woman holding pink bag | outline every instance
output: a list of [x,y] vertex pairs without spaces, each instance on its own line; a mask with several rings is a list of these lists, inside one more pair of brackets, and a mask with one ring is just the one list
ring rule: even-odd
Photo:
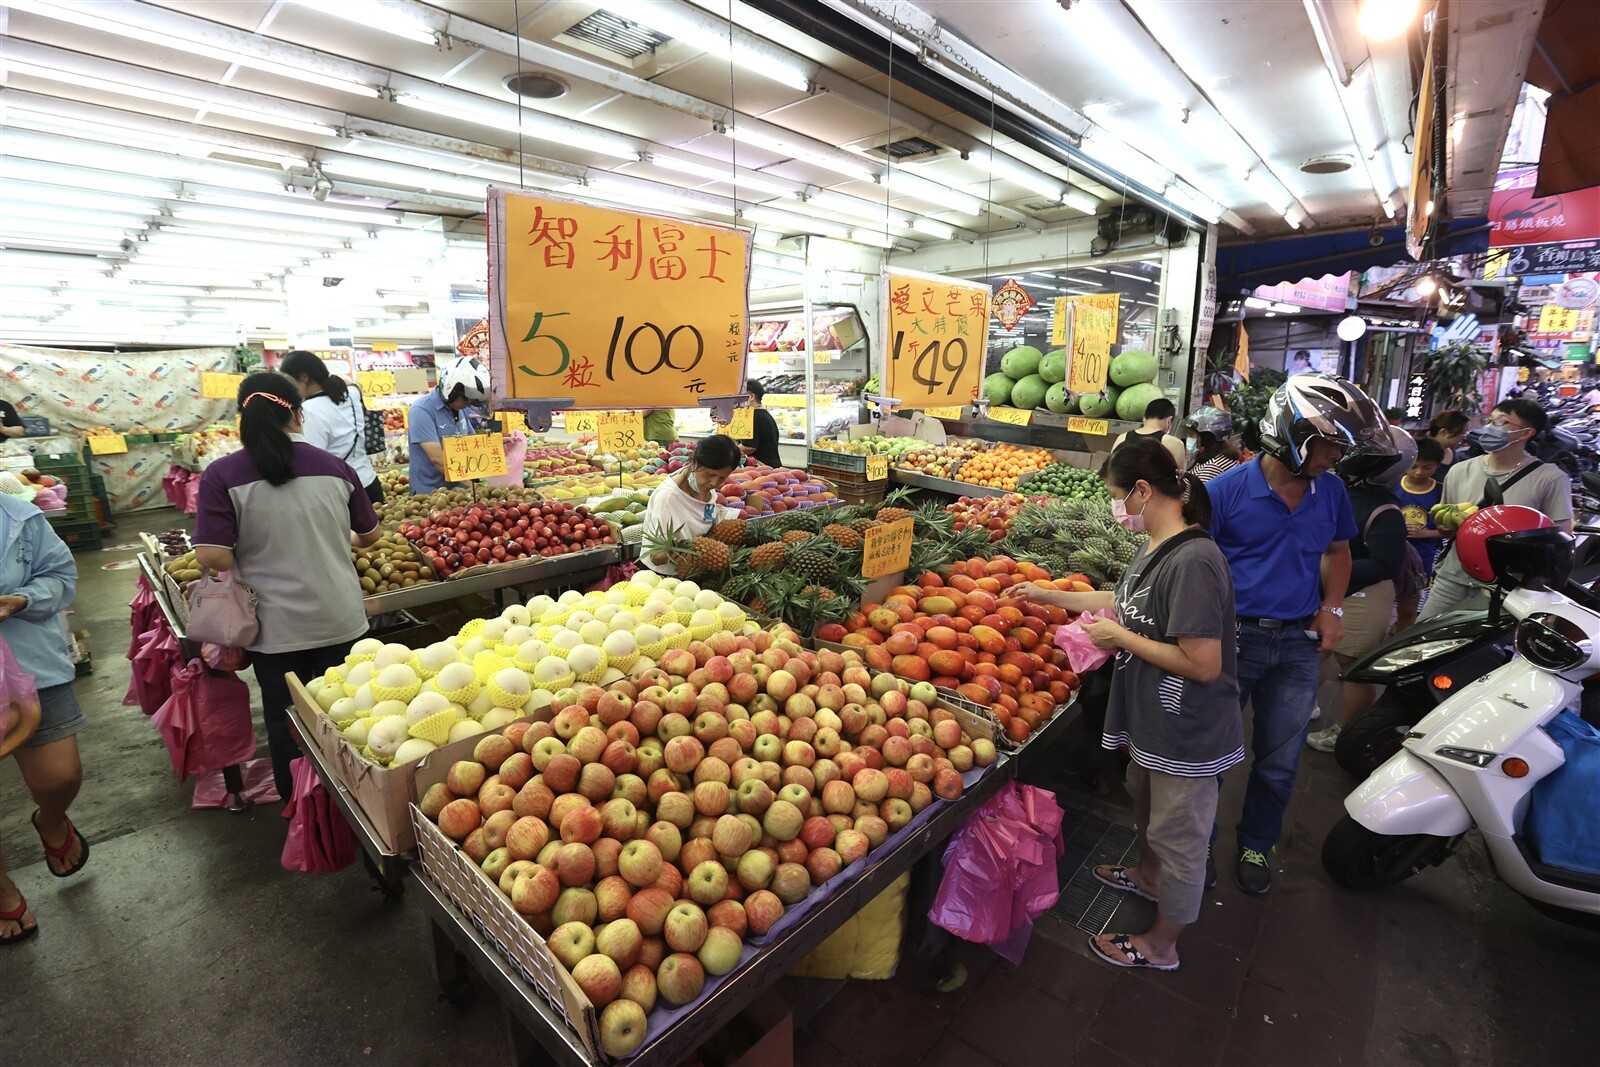
[[1233,585],[1228,564],[1207,534],[1211,509],[1205,487],[1194,474],[1183,474],[1159,440],[1132,439],[1112,453],[1104,477],[1117,510],[1142,519],[1150,541],[1126,569],[1114,592],[1068,593],[1033,585],[1021,587],[1022,596],[1082,613],[1115,609],[1115,617],[1092,622],[1084,629],[1097,647],[1115,650],[1115,667],[1101,744],[1130,754],[1126,780],[1138,828],[1141,859],[1137,868],[1101,864],[1093,872],[1101,883],[1158,903],[1158,918],[1150,930],[1139,934],[1109,933],[1090,938],[1090,948],[1104,961],[1118,967],[1169,971],[1178,969],[1177,938],[1198,916],[1205,887],[1209,839],[1219,793],[1219,774],[1243,760],[1242,721],[1238,699]]
[[[6,700],[27,706],[27,675],[36,691],[39,723],[32,736],[11,752],[37,807],[32,817],[51,874],[62,878],[77,873],[89,859],[89,844],[66,814],[82,783],[82,769],[75,735],[87,724],[74,692],[75,669],[68,651],[66,632],[60,615],[74,600],[78,573],[71,553],[36,506],[0,493],[0,638],[10,653],[0,657],[0,688],[15,693]],[[11,945],[37,934],[38,926],[24,897],[7,873],[0,856],[0,945]]]

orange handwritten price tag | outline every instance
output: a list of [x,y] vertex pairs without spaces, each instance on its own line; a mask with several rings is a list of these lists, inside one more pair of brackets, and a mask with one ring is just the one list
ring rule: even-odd
[[1067,431],[1102,436],[1108,434],[1109,429],[1108,420],[1073,416],[1069,416],[1067,423]]
[[923,409],[924,414],[932,418],[960,420],[962,416],[962,406],[943,406],[941,407],[928,407]]
[[1104,391],[1110,359],[1110,349],[1115,337],[1115,313],[1087,304],[1077,304],[1071,315],[1071,332],[1068,389],[1075,393],[1091,393]]
[[445,478],[448,482],[474,480],[507,474],[508,468],[501,437],[498,433],[443,438]]
[[976,396],[982,381],[989,317],[990,287],[969,281],[900,271],[888,273],[888,353],[884,378],[885,394],[899,399],[905,411],[961,402]]
[[989,420],[1021,426],[1029,425],[1033,414],[1032,410],[1019,409],[1005,406],[990,406],[987,416]]
[[600,451],[608,453],[639,448],[644,443],[643,414],[637,410],[599,411],[596,425]]
[[1051,344],[1057,347],[1065,347],[1068,343],[1067,335],[1069,331],[1071,314],[1067,309],[1072,308],[1090,307],[1110,312],[1112,316],[1112,331],[1115,335],[1120,309],[1120,294],[1107,294],[1083,295],[1056,298],[1055,309],[1051,330]]
[[393,395],[396,391],[394,372],[386,371],[365,371],[356,373],[357,383],[363,395],[363,402],[366,407],[374,409],[382,409],[381,399]]
[[754,437],[753,424],[754,409],[750,407],[740,407],[733,410],[731,420],[726,424],[716,423],[719,432],[736,440],[746,440]]
[[514,410],[507,410],[496,413],[496,417],[502,422],[502,432],[512,432],[517,431],[528,433],[529,429],[526,422],[526,418],[523,412]]
[[87,438],[90,453],[94,455],[109,455],[124,454],[128,452],[128,445],[124,436],[119,434],[109,434],[107,435],[94,435]]
[[863,543],[862,575],[866,578],[873,579],[905,570],[909,564],[914,532],[914,519],[908,518],[871,528],[864,534]]
[[232,400],[237,397],[238,389],[244,379],[243,375],[208,372],[201,372],[201,396],[206,399],[225,399]]
[[868,455],[866,459],[866,480],[887,480],[889,468],[889,457],[885,455]]

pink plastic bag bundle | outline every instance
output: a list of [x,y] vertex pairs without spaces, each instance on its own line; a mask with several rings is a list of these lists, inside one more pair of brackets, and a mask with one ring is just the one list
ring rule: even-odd
[[1097,613],[1085,612],[1069,623],[1058,627],[1054,640],[1055,645],[1066,654],[1071,668],[1079,676],[1099,668],[1111,658],[1112,650],[1098,648],[1084,630],[1087,626],[1101,619],[1116,620],[1115,612],[1109,608]]
[[617,584],[627,581],[632,575],[638,571],[640,565],[634,562],[626,562],[610,565],[607,569],[605,576],[599,581],[587,588],[586,592],[602,592]]
[[135,702],[146,715],[153,715],[171,698],[172,674],[180,662],[179,648],[173,631],[163,618],[158,616],[151,627],[139,635],[139,651],[133,656],[132,677]]
[[34,676],[22,670],[4,639],[0,639],[0,742],[11,730],[20,728],[25,719],[25,712],[31,711],[32,715],[26,717],[36,722],[40,711],[38,695]]
[[[140,573],[136,585],[136,595],[130,603],[130,644],[124,658],[133,663],[142,645],[142,635],[153,626],[155,619],[160,617],[160,610],[152,591],[144,576]],[[137,672],[130,675],[130,684],[122,701],[123,706],[139,706]]]
[[356,846],[348,825],[331,800],[315,769],[307,759],[300,757],[292,761],[292,793],[282,815],[291,822],[280,863],[287,870],[308,873],[332,873],[343,869],[355,860]]
[[[243,784],[242,798],[253,804],[268,804],[280,801],[275,785],[270,758],[251,759],[240,767]],[[215,809],[223,807],[228,801],[227,789],[220,769],[203,774],[196,780],[191,806],[194,810]]]
[[182,507],[184,501],[189,472],[173,464],[162,478],[162,487],[164,494],[171,505],[178,508]]
[[1014,963],[1021,963],[1034,919],[1057,902],[1060,892],[1057,860],[1066,851],[1061,829],[1062,813],[1052,793],[1032,786],[1011,783],[974,813],[952,838],[945,851],[943,879],[928,918],[932,923],[965,940],[987,945]]
[[201,655],[207,666],[214,670],[229,673],[237,673],[247,668],[251,664],[250,653],[246,650],[235,646],[204,643],[201,650]]
[[189,479],[185,485],[182,503],[176,506],[185,513],[191,515],[197,514],[198,508],[198,499],[201,479],[199,474],[191,474]]
[[198,658],[173,669],[170,697],[152,718],[167,747],[175,773],[180,780],[251,759],[256,747],[248,687],[234,675],[211,672]]

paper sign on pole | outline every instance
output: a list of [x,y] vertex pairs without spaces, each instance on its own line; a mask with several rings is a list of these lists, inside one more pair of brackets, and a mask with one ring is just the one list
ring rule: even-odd
[[206,399],[225,399],[232,400],[237,397],[238,390],[244,379],[243,375],[212,372],[201,372],[201,396]]
[[567,433],[577,435],[597,433],[598,412],[565,411],[563,415],[564,428]]
[[118,434],[94,435],[87,438],[90,453],[94,455],[109,455],[124,454],[128,452],[128,446],[125,436]]
[[356,374],[358,387],[363,395],[364,405],[369,408],[382,408],[381,399],[395,394],[396,390],[395,374],[389,371],[363,371]]
[[1064,328],[1067,339],[1065,345],[1069,350],[1067,388],[1075,394],[1096,393],[1104,390],[1110,359],[1110,349],[1115,339],[1116,313],[1103,307],[1081,302],[1068,304],[1058,301],[1056,324]]
[[754,437],[753,424],[754,408],[746,406],[733,409],[731,420],[727,424],[717,423],[713,420],[718,432],[737,440],[747,440]]
[[862,576],[871,579],[905,570],[909,565],[914,533],[914,519],[906,518],[871,528],[863,536]]
[[701,397],[738,394],[745,380],[749,235],[734,228],[493,188],[489,190],[491,265],[490,335],[491,373],[498,396],[521,399],[568,398],[579,408],[608,404],[640,408],[694,408]]
[[637,449],[644,443],[643,412],[632,410],[599,412],[596,425],[599,450],[605,454],[627,449]]
[[989,317],[990,287],[957,279],[895,271],[887,275],[889,301],[888,334],[884,384],[886,394],[900,400],[902,409],[921,409],[940,404],[965,403],[977,396],[983,377]]
[[449,482],[473,480],[507,474],[508,468],[500,433],[445,437],[442,441],[445,461],[445,479]]
[[1086,306],[1110,312],[1112,316],[1111,333],[1114,341],[1117,335],[1120,311],[1120,294],[1112,293],[1063,297],[1055,299],[1055,312],[1051,335],[1051,344],[1057,347],[1067,347],[1066,333],[1070,320],[1066,309]]

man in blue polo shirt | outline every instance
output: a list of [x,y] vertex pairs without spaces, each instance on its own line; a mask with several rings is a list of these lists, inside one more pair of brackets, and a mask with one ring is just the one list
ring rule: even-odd
[[1215,477],[1207,486],[1213,510],[1212,537],[1229,562],[1235,587],[1239,647],[1237,657],[1241,706],[1253,705],[1252,763],[1237,836],[1239,884],[1248,892],[1260,894],[1270,889],[1268,858],[1279,837],[1296,778],[1300,753],[1315,706],[1321,656],[1343,638],[1342,606],[1351,566],[1349,541],[1358,535],[1344,483],[1332,469],[1348,450],[1371,447],[1381,430],[1387,448],[1386,424],[1374,404],[1353,384],[1332,376],[1316,373],[1293,376],[1273,394],[1261,431],[1262,452],[1256,460]]
[[442,442],[445,438],[469,435],[476,432],[463,410],[474,404],[481,403],[487,398],[489,381],[487,372],[475,358],[458,356],[439,366],[438,385],[412,403],[408,417],[409,463],[409,488],[412,495],[424,495],[445,487],[461,488],[466,483],[446,483],[444,475],[445,462]]

